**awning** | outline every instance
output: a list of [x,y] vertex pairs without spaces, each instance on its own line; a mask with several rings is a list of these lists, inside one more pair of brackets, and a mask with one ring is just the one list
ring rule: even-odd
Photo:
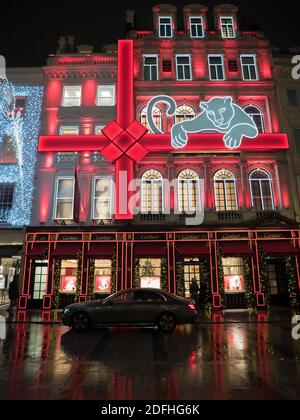
[[164,244],[160,243],[147,243],[139,244],[139,243],[134,245],[134,253],[135,257],[165,257],[166,255],[166,247]]
[[22,252],[22,245],[18,246],[0,246],[0,257],[5,258],[5,257],[10,258],[14,256],[21,256]]
[[77,256],[78,252],[82,250],[82,245],[78,243],[58,243],[56,247],[52,255],[53,255],[54,258],[77,258]]
[[254,255],[247,241],[229,241],[227,242],[221,242],[221,248],[223,257],[244,257],[250,256]]
[[276,256],[295,255],[300,255],[300,250],[294,247],[288,240],[284,241],[280,240],[274,240],[270,241],[265,241],[261,242],[262,247],[264,251],[267,256]]
[[35,243],[31,249],[29,248],[26,256],[32,258],[40,258],[44,256],[48,249],[48,244],[46,243]]
[[87,256],[88,258],[107,257],[112,257],[114,253],[115,249],[115,244],[111,243],[92,243],[89,250],[88,249]]
[[204,256],[209,256],[210,252],[209,247],[207,243],[191,242],[187,242],[183,243],[176,243],[176,247],[178,251],[181,256],[191,257]]

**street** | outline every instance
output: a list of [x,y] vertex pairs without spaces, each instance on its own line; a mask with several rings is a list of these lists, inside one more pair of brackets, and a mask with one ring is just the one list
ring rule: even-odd
[[[8,323],[4,340],[0,340],[0,400],[23,399],[81,399],[103,400],[136,399],[154,400],[259,399],[300,399],[300,342],[292,339],[291,312],[275,312],[268,315],[263,313],[233,312],[222,315],[202,315],[197,325],[180,327],[172,334],[162,334],[154,329],[118,328],[95,330],[81,336],[58,324],[38,323],[39,316],[28,318],[31,323]],[[3,309],[0,314],[6,316]]]

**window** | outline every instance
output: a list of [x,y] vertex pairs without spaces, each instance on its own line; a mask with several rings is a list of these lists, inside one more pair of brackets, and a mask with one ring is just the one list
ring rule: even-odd
[[94,178],[93,197],[93,220],[110,220],[112,216],[112,178]]
[[210,80],[225,80],[224,60],[222,55],[209,55],[208,59],[209,65]]
[[48,261],[46,260],[44,261],[35,261],[34,278],[34,282],[33,299],[36,300],[42,300],[44,296],[46,293],[47,280],[48,272]]
[[220,17],[220,21],[221,33],[223,38],[235,38],[235,34],[234,21],[233,17]]
[[13,164],[17,163],[16,148],[15,144],[14,143],[14,139],[10,136],[4,136],[2,142],[2,143],[0,147],[0,163],[7,164]]
[[189,106],[185,105],[181,106],[179,106],[176,111],[175,120],[176,124],[177,123],[187,120],[193,119],[195,116],[195,112],[193,108]]
[[194,171],[190,169],[183,170],[178,176],[178,197],[179,211],[182,213],[192,213],[196,212],[200,205],[200,189],[199,178],[198,174]]
[[252,119],[256,125],[259,132],[260,133],[264,133],[265,131],[264,123],[264,119],[262,111],[256,106],[252,105],[249,105],[245,107],[244,110]]
[[242,55],[241,58],[241,63],[243,75],[243,80],[249,81],[253,80],[254,81],[258,80],[258,73],[257,68],[256,55]]
[[82,88],[81,86],[64,86],[63,93],[63,101],[62,105],[65,107],[77,107],[81,106],[81,102]]
[[216,211],[220,212],[221,211],[237,211],[238,207],[236,189],[236,181],[234,175],[229,171],[224,169],[217,172],[214,177],[214,187],[215,195]]
[[105,85],[101,86],[98,86],[97,93],[97,106],[115,106],[116,102],[116,94],[115,96],[116,89],[115,85]]
[[112,260],[110,259],[96,259],[94,265],[95,263],[94,276],[94,281],[95,283],[94,292],[98,294],[111,294],[112,269]]
[[[163,131],[162,124],[162,114],[159,108],[158,107],[154,107],[152,117],[153,115],[153,119],[157,127],[162,131]],[[146,107],[142,109],[140,116],[140,121],[142,125],[150,131],[150,129],[148,125],[146,114],[147,110],[147,107]]]
[[277,270],[277,264],[273,264],[269,263],[267,264],[267,268],[269,283],[271,296],[277,296],[279,293],[279,288]]
[[289,106],[295,107],[293,106],[298,106],[298,98],[297,91],[294,89],[289,89],[287,90],[288,102]]
[[200,17],[190,17],[190,34],[191,38],[203,38],[204,36],[204,30],[203,19],[200,15]]
[[56,192],[55,215],[55,220],[72,220],[73,218],[74,201],[75,179],[73,178],[57,178]]
[[270,211],[274,210],[274,201],[272,187],[272,179],[270,175],[266,171],[259,169],[252,171],[249,178],[250,180],[250,188],[253,208],[257,211]]
[[147,81],[157,81],[158,79],[158,56],[154,55],[145,55],[144,58],[144,80]]
[[163,72],[166,73],[171,73],[172,71],[172,61],[170,60],[163,60],[162,62]]
[[294,129],[294,134],[296,149],[299,154],[300,152],[300,129]]
[[185,297],[189,298],[190,296],[190,286],[191,284],[193,279],[197,279],[196,280],[200,288],[200,263],[199,258],[187,258],[185,259],[184,260],[184,271],[185,291]]
[[18,113],[22,116],[24,116],[26,103],[26,97],[16,97],[15,100],[15,111],[18,115]]
[[166,300],[161,294],[153,292],[147,291],[135,291],[134,294],[133,300],[136,302],[151,302],[164,303],[167,301]]
[[79,135],[79,127],[77,126],[61,126],[59,130],[59,134],[62,136],[68,136]]
[[0,222],[3,223],[7,223],[9,220],[11,214],[12,206],[13,208],[14,190],[14,185],[10,184],[0,184]]
[[62,260],[61,263],[61,279],[60,292],[66,294],[76,294],[77,284],[77,275],[78,261],[76,260]]
[[161,267],[162,263],[161,259],[149,258],[151,259],[139,259],[139,274],[141,282],[141,288],[152,288],[161,289]]
[[159,37],[162,38],[172,38],[173,36],[173,21],[172,17],[159,17]]
[[141,209],[142,213],[159,213],[163,211],[163,177],[161,173],[155,170],[149,170],[143,174],[141,182]]
[[177,76],[177,80],[192,80],[191,60],[191,56],[187,55],[177,55],[176,58],[176,66]]
[[243,258],[222,258],[222,262],[224,275],[224,285],[226,294],[230,294],[245,293],[245,286],[243,266]]
[[96,125],[95,128],[95,135],[102,135],[102,130],[106,127],[103,125]]

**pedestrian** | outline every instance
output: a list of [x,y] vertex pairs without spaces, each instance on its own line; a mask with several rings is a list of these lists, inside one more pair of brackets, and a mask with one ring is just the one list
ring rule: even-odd
[[19,279],[18,275],[15,274],[11,283],[10,283],[8,292],[10,301],[10,305],[8,311],[11,316],[13,313],[14,308],[16,307],[19,296]]
[[199,291],[199,287],[196,278],[193,278],[191,283],[190,286],[190,295],[193,300],[194,300],[196,307],[197,313],[199,310],[199,301],[198,297]]
[[203,282],[201,281],[200,285],[199,294],[199,307],[200,309],[204,309],[205,307],[205,286]]

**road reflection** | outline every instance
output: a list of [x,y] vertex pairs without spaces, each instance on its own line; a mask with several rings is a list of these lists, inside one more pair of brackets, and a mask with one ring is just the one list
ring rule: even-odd
[[180,327],[172,334],[163,334],[155,329],[117,328],[95,330],[81,335],[61,326],[30,324],[7,324],[6,339],[0,341],[0,399],[7,399],[145,399],[149,400],[178,399],[227,399],[256,398],[267,399],[292,398],[300,393],[300,343],[292,340],[289,325],[277,323],[270,324],[263,318],[261,322],[243,323],[224,323],[220,314],[213,322]]

